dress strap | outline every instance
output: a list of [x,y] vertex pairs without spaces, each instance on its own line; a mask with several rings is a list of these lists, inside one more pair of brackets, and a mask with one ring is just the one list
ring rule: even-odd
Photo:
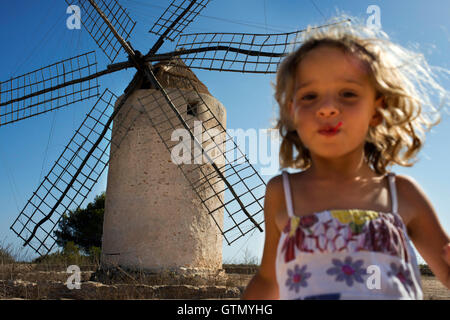
[[390,190],[391,199],[392,203],[392,213],[397,214],[398,214],[398,205],[396,188],[395,179],[395,173],[391,172],[389,172],[388,175]]
[[294,216],[294,214],[292,199],[291,191],[290,189],[289,174],[288,172],[283,170],[282,172],[283,182],[284,191],[286,204],[287,209],[289,218]]

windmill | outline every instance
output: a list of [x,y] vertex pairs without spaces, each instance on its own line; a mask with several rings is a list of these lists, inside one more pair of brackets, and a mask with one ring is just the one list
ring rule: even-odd
[[[168,155],[172,154],[175,145],[168,134],[177,128],[184,128],[193,142],[193,160],[199,155],[207,161],[191,164],[175,163],[201,208],[215,224],[219,233],[230,244],[254,229],[262,230],[263,193],[265,183],[225,130],[224,119],[217,115],[219,108],[204,93],[194,77],[187,75],[174,77],[177,86],[168,86],[171,80],[165,83],[156,73],[158,64],[161,70],[175,70],[179,76],[184,68],[250,73],[274,73],[280,60],[286,53],[289,44],[297,38],[299,32],[276,34],[254,34],[220,33],[182,34],[184,30],[206,6],[209,1],[174,0],[149,31],[160,37],[144,56],[127,41],[134,28],[134,22],[116,0],[82,0],[75,2],[81,9],[84,27],[111,63],[102,71],[97,71],[96,55],[94,51],[66,59],[23,75],[0,83],[0,127],[61,108],[76,102],[98,97],[93,106],[48,173],[28,201],[11,226],[11,230],[28,246],[41,255],[48,254],[55,246],[54,231],[62,216],[69,211],[81,207],[102,174],[130,136],[136,122],[145,120],[157,134]],[[120,98],[108,89],[99,94],[98,77],[128,68],[136,68],[136,75]],[[193,118],[201,118],[201,133],[214,132],[199,142],[192,123]],[[177,41],[175,51],[163,53],[158,52],[165,40]],[[151,88],[152,93],[142,94],[127,108],[127,103],[141,88]],[[126,52],[128,61],[115,63],[119,52]],[[221,217],[228,219],[229,225],[226,229]],[[210,144],[217,154],[211,156]]]

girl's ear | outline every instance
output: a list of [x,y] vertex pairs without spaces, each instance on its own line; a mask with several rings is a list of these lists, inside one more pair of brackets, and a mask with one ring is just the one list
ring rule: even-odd
[[293,102],[291,99],[288,103],[288,111],[291,118],[293,118],[294,114],[293,109]]
[[293,103],[293,99],[291,99],[288,103],[288,110],[290,118],[293,124],[294,123],[295,125],[295,108]]
[[289,127],[293,127],[290,129],[293,129],[296,125],[296,114],[294,105],[293,100],[292,98],[287,104],[287,110],[289,117],[289,122],[288,120],[289,126]]
[[384,100],[384,96],[382,96],[375,100],[374,107],[374,113],[370,122],[370,125],[375,127],[376,126],[380,124],[382,122],[383,118],[382,116],[378,111],[379,108],[386,108],[385,102]]

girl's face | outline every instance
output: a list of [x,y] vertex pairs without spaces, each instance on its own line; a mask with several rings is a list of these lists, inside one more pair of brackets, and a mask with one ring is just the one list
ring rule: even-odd
[[[382,97],[375,99],[376,92],[362,63],[358,58],[337,48],[329,46],[321,46],[307,53],[298,65],[296,72],[294,95],[289,105],[289,111],[301,140],[306,147],[313,153],[323,157],[338,157],[348,153],[358,148],[363,148],[366,136],[370,125],[376,126],[381,120],[380,116],[376,113],[376,108],[382,106]],[[327,127],[338,128],[333,135],[326,131]]]

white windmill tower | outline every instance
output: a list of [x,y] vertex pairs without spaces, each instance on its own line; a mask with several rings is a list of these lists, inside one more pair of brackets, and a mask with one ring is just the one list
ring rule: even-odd
[[[214,171],[199,152],[195,152],[195,147],[191,138],[183,127],[168,120],[166,115],[170,114],[170,107],[163,99],[161,93],[137,75],[133,81],[141,87],[151,87],[144,89],[136,89],[130,96],[116,117],[121,123],[120,127],[112,129],[112,141],[119,145],[109,163],[104,224],[102,255],[105,267],[119,265],[157,272],[169,270],[178,272],[192,270],[204,273],[214,273],[222,267],[222,235],[219,230],[223,229],[223,208],[216,210],[211,217],[192,187],[176,164],[183,165],[186,172],[189,172],[191,181],[205,181],[206,176],[216,192],[209,188],[198,190],[204,199],[210,198],[208,206],[212,208],[219,208],[224,200],[224,194],[219,194],[219,190],[225,190],[223,181],[209,177]],[[154,66],[155,76],[164,87],[179,112],[184,115],[185,122],[192,128],[197,139],[211,158],[220,164],[223,148],[219,151],[220,141],[225,141],[225,133],[215,129],[219,124],[225,130],[226,114],[224,106],[210,94],[205,85],[178,59],[168,63],[161,63]],[[169,154],[166,149],[165,141],[175,146]],[[129,124],[123,122],[125,118],[129,119]],[[210,142],[214,137],[216,144]],[[125,127],[129,131],[124,135]],[[200,164],[203,170],[197,170]],[[210,106],[209,111],[204,105]]]

